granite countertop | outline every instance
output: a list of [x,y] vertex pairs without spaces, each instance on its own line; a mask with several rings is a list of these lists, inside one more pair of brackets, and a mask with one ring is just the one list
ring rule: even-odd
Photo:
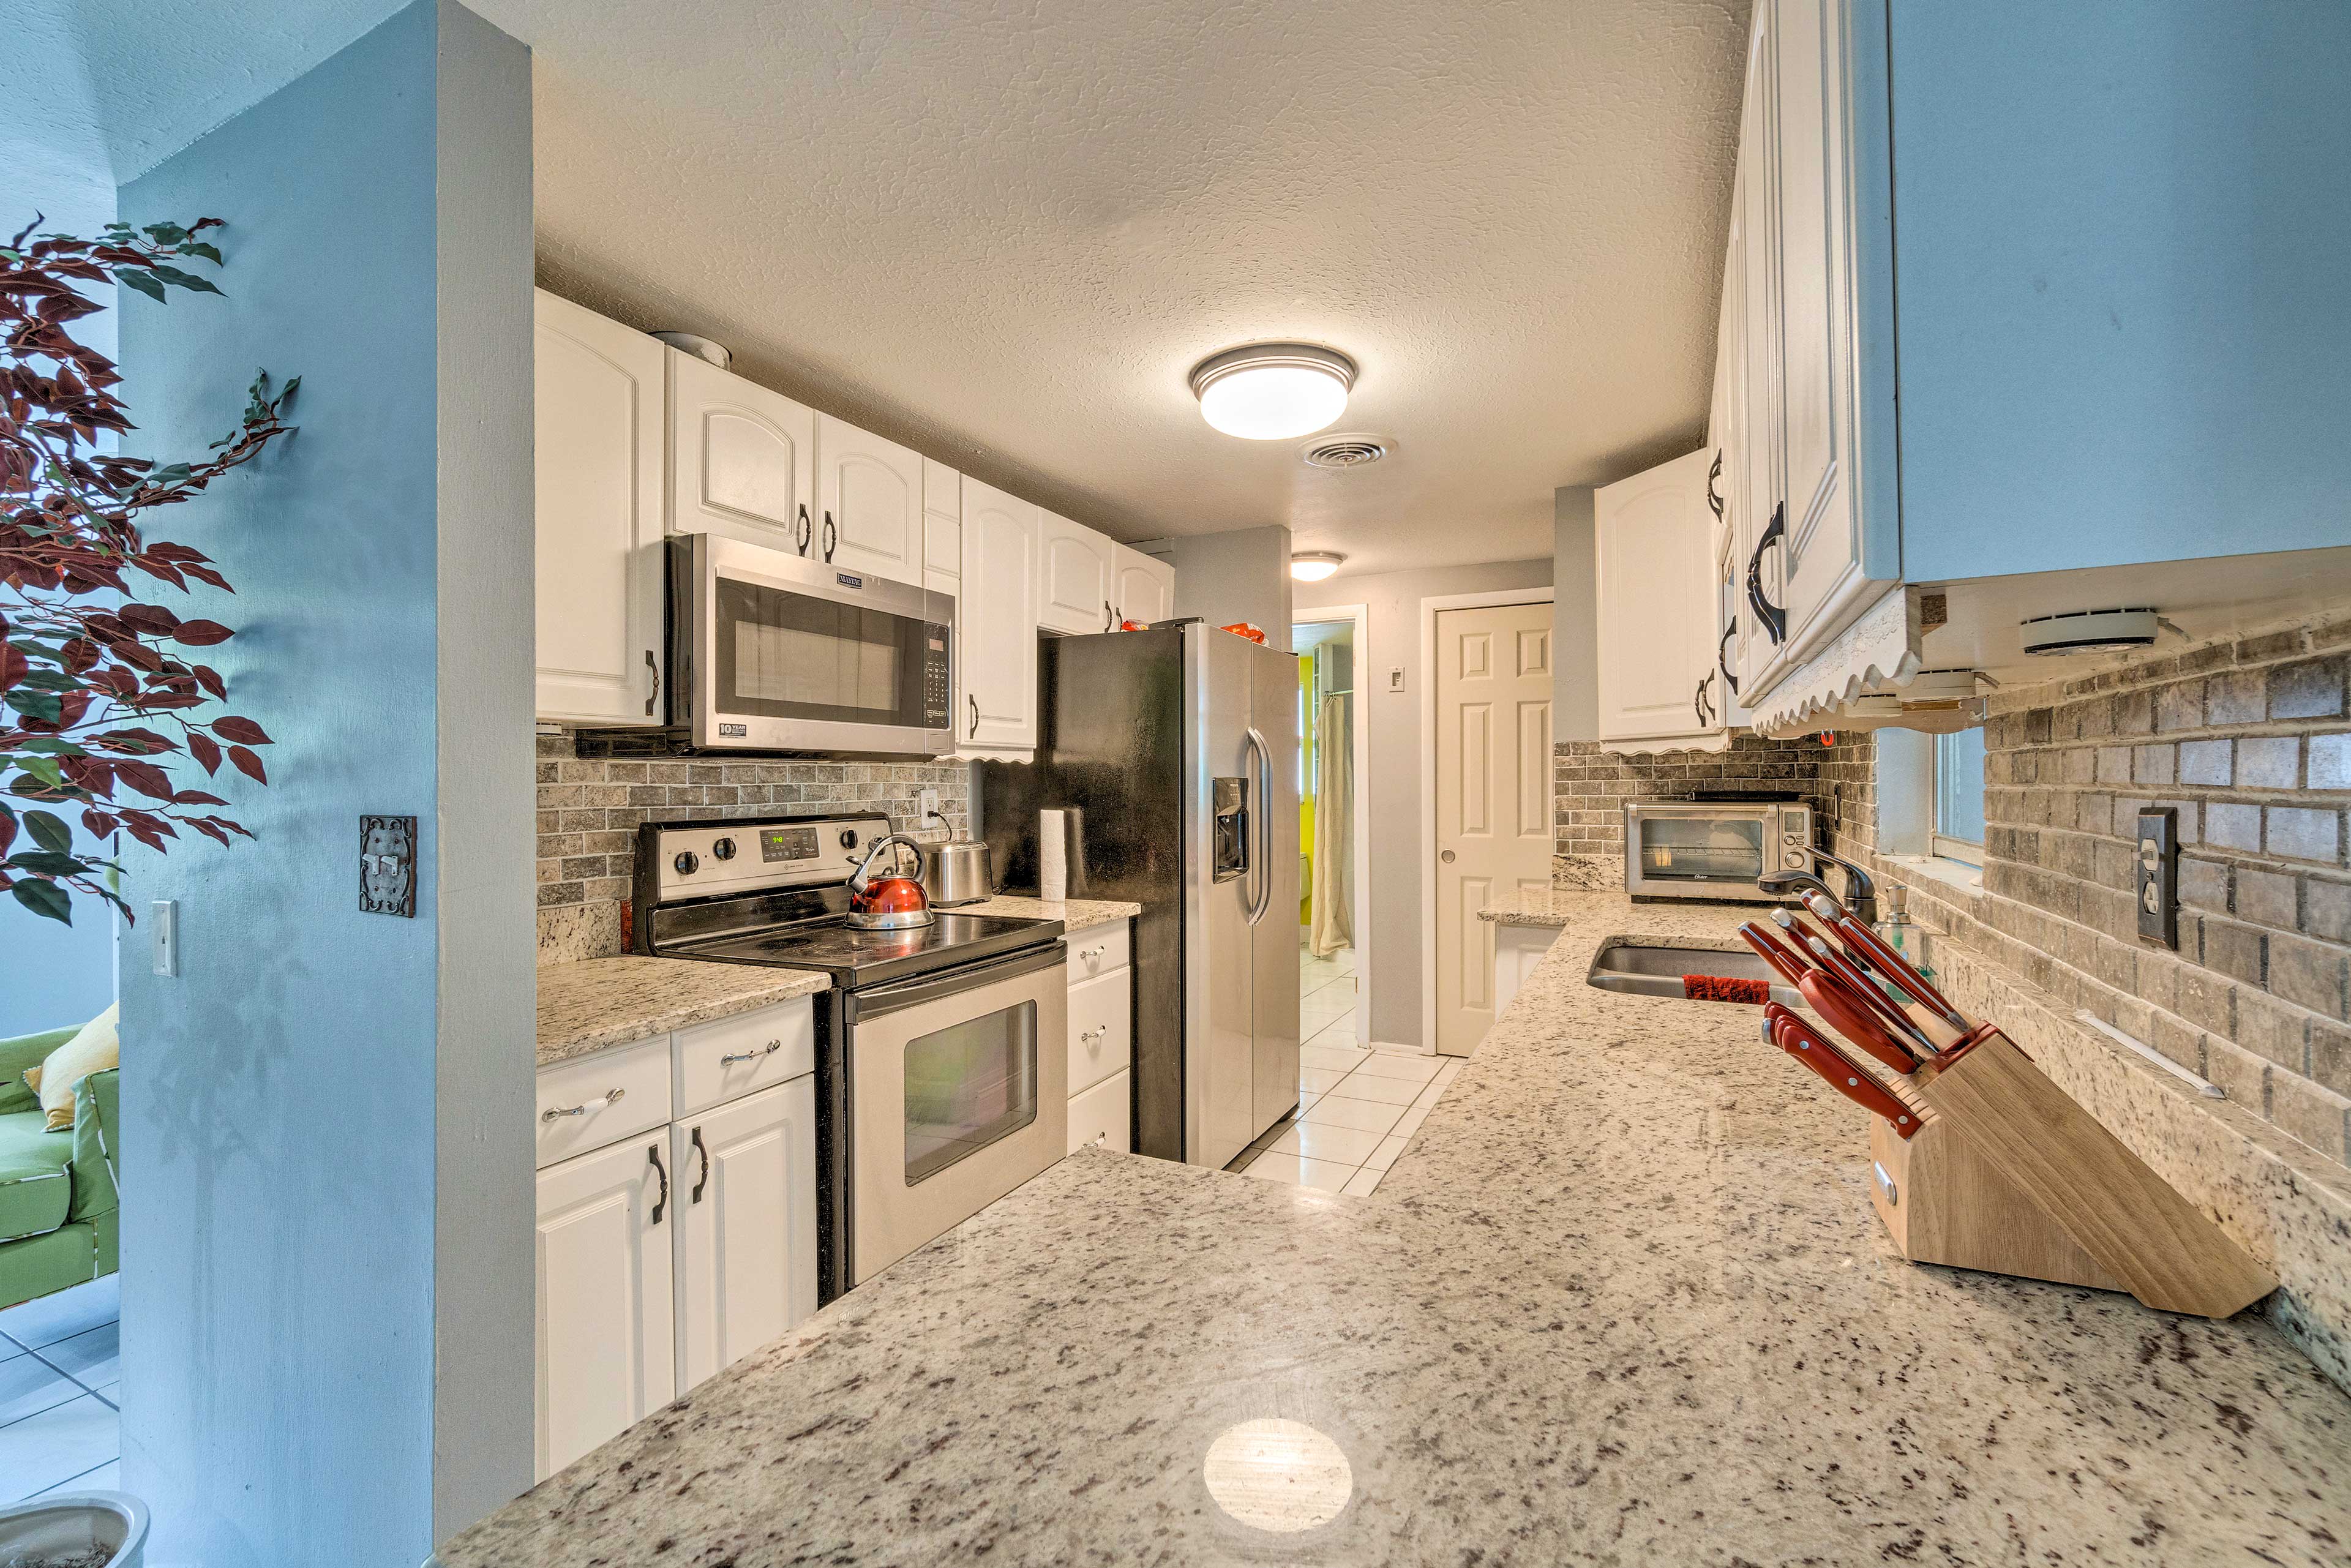
[[640,956],[623,956],[542,966],[538,973],[538,1065],[542,1067],[617,1045],[826,989],[831,978],[822,973]]
[[1552,888],[1513,891],[1478,910],[1479,919],[1507,925],[1564,927],[1592,903],[1593,892]]
[[[442,1548],[448,1567],[829,1563],[1462,1564],[1824,1563],[2342,1563],[2351,1535],[2351,1401],[2256,1313],[2218,1322],[2153,1313],[2124,1296],[1908,1264],[1893,1254],[1866,1197],[1866,1116],[1756,1040],[1751,1009],[1599,992],[1583,984],[1591,952],[1613,934],[1729,945],[1746,910],[1585,894],[1559,904],[1563,933],[1373,1196],[1351,1198],[1101,1151],[1081,1151]],[[1243,1515],[1229,1450],[1283,1451],[1244,1422],[1310,1427],[1333,1442],[1344,1464],[1259,1469],[1267,1530],[1243,1523],[1211,1497],[1211,1476]]]
[[1000,894],[977,903],[956,906],[946,913],[1006,917],[1061,920],[1066,932],[1071,934],[1119,920],[1132,918],[1142,914],[1142,905],[1132,902],[1100,900],[1047,900],[1024,894]]

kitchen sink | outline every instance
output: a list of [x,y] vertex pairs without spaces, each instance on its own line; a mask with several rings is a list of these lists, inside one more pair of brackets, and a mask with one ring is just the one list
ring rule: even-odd
[[1781,981],[1763,958],[1750,950],[1729,950],[1647,941],[1635,936],[1617,936],[1604,942],[1595,955],[1586,978],[1590,986],[1618,992],[1678,999],[1684,998],[1683,976],[1700,975],[1770,981],[1771,998],[1793,1009],[1806,1006],[1801,993]]

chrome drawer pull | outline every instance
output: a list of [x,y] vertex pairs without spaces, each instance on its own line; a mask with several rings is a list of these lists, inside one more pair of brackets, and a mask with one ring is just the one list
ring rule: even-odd
[[1105,956],[1107,952],[1107,945],[1103,944],[1081,951],[1081,956],[1089,959],[1097,959]]
[[609,1106],[617,1103],[624,1096],[625,1089],[616,1087],[601,1097],[600,1102],[592,1101],[569,1107],[549,1109],[542,1113],[541,1123],[550,1123],[561,1117],[583,1115],[597,1105]]
[[782,1047],[780,1038],[768,1042],[764,1050],[726,1054],[722,1056],[720,1065],[724,1066],[744,1061],[755,1061],[764,1056],[773,1054]]
[[1079,1037],[1081,1043],[1092,1040],[1099,1037],[1106,1037],[1109,1031],[1109,1025],[1105,1024],[1082,1032]]

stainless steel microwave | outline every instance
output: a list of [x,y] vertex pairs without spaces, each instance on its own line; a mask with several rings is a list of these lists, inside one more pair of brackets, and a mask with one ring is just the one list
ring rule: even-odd
[[697,532],[668,540],[670,724],[695,750],[934,758],[953,751],[955,598],[762,545]]
[[1635,898],[1675,898],[1775,902],[1755,884],[1766,872],[1782,869],[1813,870],[1813,812],[1806,803],[1783,801],[1651,801],[1628,803],[1625,808],[1626,890]]

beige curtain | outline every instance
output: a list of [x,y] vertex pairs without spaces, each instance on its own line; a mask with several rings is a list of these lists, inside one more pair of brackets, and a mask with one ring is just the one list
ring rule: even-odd
[[1352,901],[1355,870],[1352,859],[1354,813],[1351,694],[1340,693],[1324,696],[1318,714],[1315,838],[1312,853],[1313,873],[1310,904],[1310,944],[1315,956],[1327,956],[1353,943]]

